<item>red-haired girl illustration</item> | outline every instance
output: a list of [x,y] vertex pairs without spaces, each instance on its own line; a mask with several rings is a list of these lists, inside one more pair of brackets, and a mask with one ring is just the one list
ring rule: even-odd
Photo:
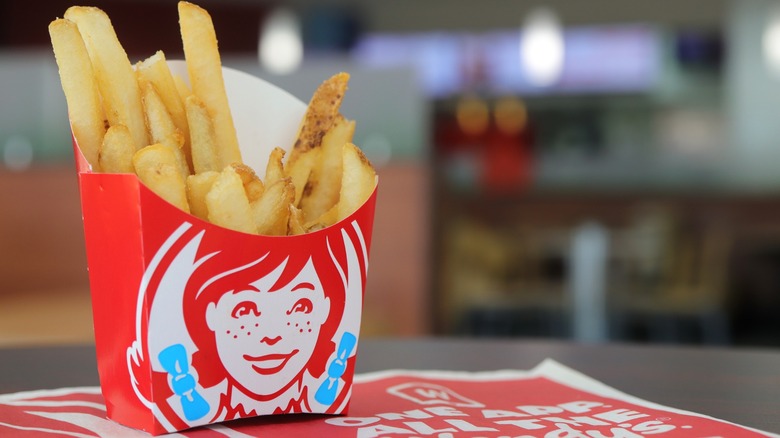
[[[169,428],[181,429],[195,425],[265,414],[312,412],[338,412],[343,409],[351,385],[351,372],[344,375],[347,382],[339,381],[346,368],[352,369],[367,263],[365,239],[357,222],[323,230],[317,239],[285,239],[286,245],[242,245],[229,248],[219,234],[187,229],[170,244],[160,258],[159,281],[152,279],[147,288],[154,291],[146,353],[152,361],[154,387],[169,389],[163,403],[155,402],[159,420]],[[166,309],[171,304],[180,301],[180,309]]]

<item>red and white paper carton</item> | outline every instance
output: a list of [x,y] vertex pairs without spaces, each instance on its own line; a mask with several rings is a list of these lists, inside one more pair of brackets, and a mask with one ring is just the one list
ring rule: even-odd
[[[144,186],[134,174],[93,173],[74,141],[79,179],[93,311],[98,370],[108,417],[121,424],[157,434],[244,417],[292,413],[345,414],[350,399],[370,247],[376,192],[351,216],[333,226],[306,235],[273,237],[246,234],[215,226],[174,207]],[[282,90],[245,73],[224,68],[224,78],[244,161],[257,171],[264,170],[272,147],[290,147],[307,106]],[[171,69],[186,77],[186,67],[182,61],[171,61]]]

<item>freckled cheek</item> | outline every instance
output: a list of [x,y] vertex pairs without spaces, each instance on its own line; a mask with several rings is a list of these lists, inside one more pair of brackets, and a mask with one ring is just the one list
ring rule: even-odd
[[289,331],[294,334],[305,334],[312,333],[314,326],[314,319],[312,313],[307,314],[305,313],[296,313],[289,316],[286,323],[286,326]]
[[260,325],[259,321],[252,319],[231,321],[223,327],[223,336],[229,339],[239,340],[258,335],[260,332]]

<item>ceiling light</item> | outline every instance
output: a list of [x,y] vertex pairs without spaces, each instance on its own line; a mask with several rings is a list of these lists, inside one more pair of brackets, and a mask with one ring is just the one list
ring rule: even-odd
[[763,36],[763,54],[768,70],[777,77],[780,77],[780,7],[775,7],[768,15],[767,21]]
[[294,72],[300,65],[303,58],[303,47],[301,27],[297,16],[292,11],[285,9],[278,9],[270,14],[262,26],[259,40],[259,55],[262,66],[272,73],[283,75]]
[[527,17],[522,28],[520,40],[520,56],[522,65],[529,81],[534,85],[542,87],[551,85],[558,80],[563,69],[564,55],[564,41],[562,29],[558,19],[554,12],[545,8],[541,8],[532,11]]

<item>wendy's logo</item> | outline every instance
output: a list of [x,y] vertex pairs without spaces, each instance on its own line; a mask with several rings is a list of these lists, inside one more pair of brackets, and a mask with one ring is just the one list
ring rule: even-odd
[[[305,412],[338,413],[345,409],[350,392],[367,266],[367,249],[361,227],[354,221],[344,226],[323,230],[304,245],[281,245],[274,239],[230,243],[216,228],[198,229],[186,222],[168,236],[148,264],[139,288],[136,322],[136,339],[127,351],[127,363],[135,393],[141,402],[153,411],[160,424],[171,431],[204,424],[256,415]],[[149,377],[141,370],[150,368],[152,372]]]
[[387,389],[388,393],[421,405],[447,405],[459,407],[470,407],[477,408],[484,407],[483,404],[467,398],[444,386],[423,382],[408,382],[391,387]]

